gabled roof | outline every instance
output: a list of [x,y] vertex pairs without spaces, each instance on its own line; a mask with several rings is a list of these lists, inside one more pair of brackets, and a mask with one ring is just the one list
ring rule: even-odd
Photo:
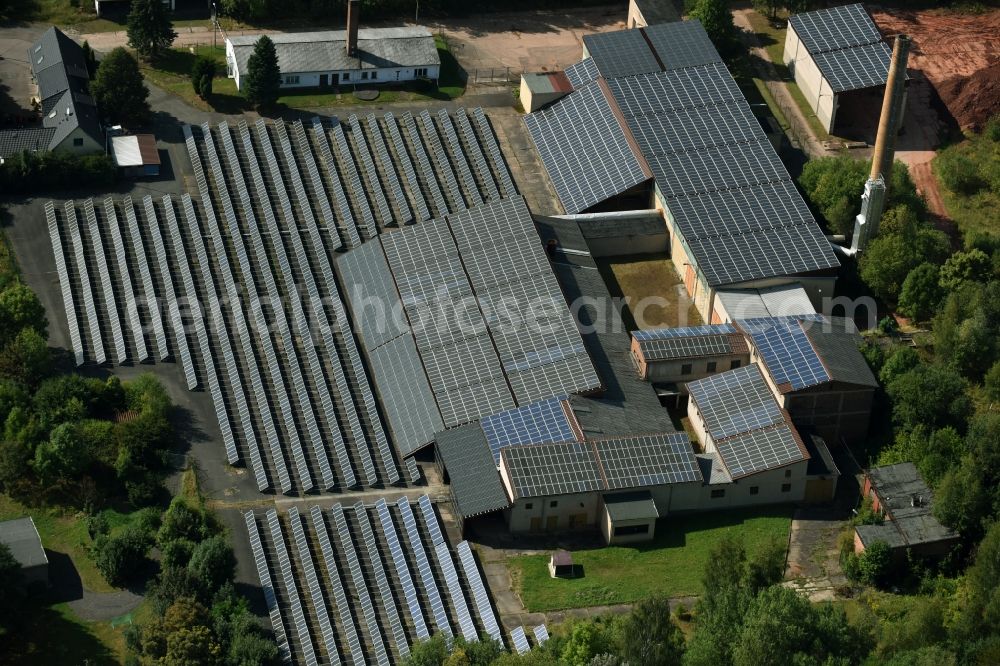
[[27,128],[8,129],[0,131],[0,158],[7,158],[24,151],[34,152],[48,150],[50,143],[55,132],[54,128],[40,127],[31,127]]
[[42,123],[44,127],[53,130],[47,149],[55,149],[79,127],[98,144],[103,143],[103,136],[95,101],[89,93],[89,79],[82,47],[53,26],[44,33],[39,40],[28,49],[28,56],[39,91],[43,115]]

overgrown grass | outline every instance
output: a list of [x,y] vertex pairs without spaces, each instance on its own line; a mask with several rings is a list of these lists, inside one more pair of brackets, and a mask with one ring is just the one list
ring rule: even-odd
[[646,328],[662,326],[696,325],[701,323],[701,318],[683,287],[682,282],[667,254],[616,257],[613,261],[601,261],[598,266],[611,289],[627,299],[628,307],[625,324],[637,328]]
[[945,152],[956,153],[967,158],[975,165],[1000,164],[1000,142],[992,141],[985,134],[973,135],[960,143],[946,148],[935,159],[933,166],[937,178],[948,215],[954,220],[962,234],[966,236],[973,233],[986,233],[1000,236],[1000,192],[992,190],[987,182],[978,192],[971,194],[958,193],[949,189],[938,173],[939,160]]
[[512,556],[507,561],[515,588],[528,611],[535,612],[613,604],[631,603],[656,593],[674,597],[700,594],[702,590],[701,575],[713,548],[728,534],[742,539],[749,553],[759,552],[773,540],[787,544],[792,512],[791,506],[737,510],[665,518],[657,522],[655,539],[651,542],[628,547],[611,547],[573,552],[574,563],[583,570],[583,576],[572,579],[551,579],[548,572],[548,555]]

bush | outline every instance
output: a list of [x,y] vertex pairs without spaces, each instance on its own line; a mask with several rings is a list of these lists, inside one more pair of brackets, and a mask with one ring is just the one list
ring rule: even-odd
[[110,585],[121,586],[135,579],[145,567],[147,554],[151,544],[149,536],[140,529],[131,526],[123,529],[117,536],[99,536],[92,549],[92,555],[95,565]]
[[867,547],[858,557],[857,575],[860,581],[869,585],[876,586],[884,584],[891,565],[891,549],[885,541],[876,541]]
[[943,296],[943,292],[939,284],[940,278],[939,268],[933,264],[926,262],[910,271],[903,283],[899,298],[899,310],[906,316],[918,321],[924,321],[933,315]]
[[28,194],[47,191],[55,191],[71,188],[80,188],[100,190],[108,190],[116,181],[116,171],[112,159],[106,155],[86,155],[80,156],[59,151],[55,152],[35,152],[25,151],[7,158],[0,167],[0,191],[12,194]]
[[949,190],[961,194],[969,195],[974,194],[984,187],[984,183],[980,176],[977,165],[969,158],[952,147],[939,153],[934,161],[935,170],[939,179]]
[[203,99],[207,99],[211,94],[212,90],[212,80],[216,73],[215,61],[207,56],[199,56],[194,62],[191,73],[191,79],[193,88],[196,94]]

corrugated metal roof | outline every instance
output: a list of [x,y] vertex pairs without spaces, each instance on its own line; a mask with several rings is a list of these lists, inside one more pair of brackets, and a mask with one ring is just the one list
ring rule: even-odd
[[436,433],[437,449],[449,476],[451,490],[457,511],[465,518],[505,508],[510,504],[485,435],[477,422]]
[[128,136],[119,136],[113,137],[111,141],[112,153],[115,164],[119,167],[125,167],[142,166],[143,163],[138,141],[134,135]]

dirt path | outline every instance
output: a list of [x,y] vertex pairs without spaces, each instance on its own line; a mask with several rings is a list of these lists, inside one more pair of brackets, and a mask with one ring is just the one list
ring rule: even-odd
[[792,521],[784,584],[807,594],[812,601],[833,600],[836,595],[836,588],[848,583],[840,568],[836,537],[846,525],[844,513],[835,509],[817,508],[803,508],[797,510]]

